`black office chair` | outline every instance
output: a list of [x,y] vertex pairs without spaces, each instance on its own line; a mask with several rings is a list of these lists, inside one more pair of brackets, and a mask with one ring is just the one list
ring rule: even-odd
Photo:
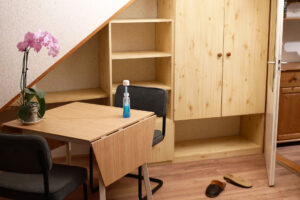
[[[168,92],[162,89],[145,87],[133,86],[128,86],[128,90],[130,97],[131,108],[134,109],[154,112],[158,117],[162,117],[163,121],[162,126],[162,130],[155,130],[154,133],[152,147],[158,144],[163,140],[165,136],[166,124],[166,114],[168,99]],[[139,199],[147,199],[146,197],[142,197],[142,182],[143,178],[142,173],[142,169],[140,166],[138,170],[138,175],[133,174],[129,174],[126,176],[134,178],[138,178],[138,195]],[[123,107],[124,86],[120,85],[117,89],[115,96],[115,107]],[[150,181],[159,184],[153,188],[152,192],[153,194],[162,187],[163,183],[162,180],[150,177]]]
[[57,164],[53,164],[49,148],[45,139],[39,136],[4,134],[0,134],[0,196],[13,199],[32,200],[62,200],[82,184],[84,189],[84,199],[87,200],[87,188],[86,184],[87,174],[87,170],[81,167],[69,166]]

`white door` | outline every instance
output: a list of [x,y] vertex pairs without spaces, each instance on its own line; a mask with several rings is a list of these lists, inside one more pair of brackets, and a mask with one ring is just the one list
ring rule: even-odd
[[282,39],[283,25],[284,0],[271,0],[271,8],[270,39],[268,73],[267,92],[266,115],[265,138],[265,150],[264,152],[267,171],[268,173],[269,185],[272,186],[275,184],[275,177],[276,155],[277,134],[278,114],[279,98],[280,86],[281,64]]

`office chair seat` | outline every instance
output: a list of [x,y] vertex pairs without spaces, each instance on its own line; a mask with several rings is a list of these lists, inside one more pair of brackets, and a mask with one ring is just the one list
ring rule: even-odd
[[[45,199],[44,193],[43,176],[42,174],[24,174],[8,172],[0,172],[0,195],[9,196],[15,199],[28,199],[32,200],[41,199]],[[87,170],[84,168],[72,166],[68,166],[56,164],[53,164],[53,166],[49,173],[49,199],[57,200],[61,200],[65,198],[69,194],[73,191],[87,179]]]
[[164,137],[162,133],[163,132],[159,130],[155,130],[154,133],[152,146],[154,146],[161,142],[162,140],[163,142]]

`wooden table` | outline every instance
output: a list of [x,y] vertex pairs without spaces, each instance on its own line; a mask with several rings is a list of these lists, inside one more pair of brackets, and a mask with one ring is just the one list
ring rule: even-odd
[[99,170],[99,187],[100,199],[106,199],[105,187],[111,184],[135,169],[140,166],[142,166],[147,194],[147,199],[152,199],[152,195],[148,172],[147,163],[150,159],[151,153],[155,120],[156,116],[151,112],[131,110],[131,117],[126,119],[122,118],[122,109],[114,107],[91,104],[75,102],[59,107],[47,111],[42,121],[34,125],[22,125],[19,120],[14,120],[3,124],[3,132],[20,132],[40,135],[45,137],[68,142],[81,142],[88,143],[92,146],[97,162]]

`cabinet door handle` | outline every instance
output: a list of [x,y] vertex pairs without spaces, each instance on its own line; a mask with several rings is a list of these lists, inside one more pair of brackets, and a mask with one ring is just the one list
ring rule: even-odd
[[222,53],[218,53],[217,55],[219,58],[222,57]]
[[226,56],[229,57],[231,56],[231,52],[227,52]]

